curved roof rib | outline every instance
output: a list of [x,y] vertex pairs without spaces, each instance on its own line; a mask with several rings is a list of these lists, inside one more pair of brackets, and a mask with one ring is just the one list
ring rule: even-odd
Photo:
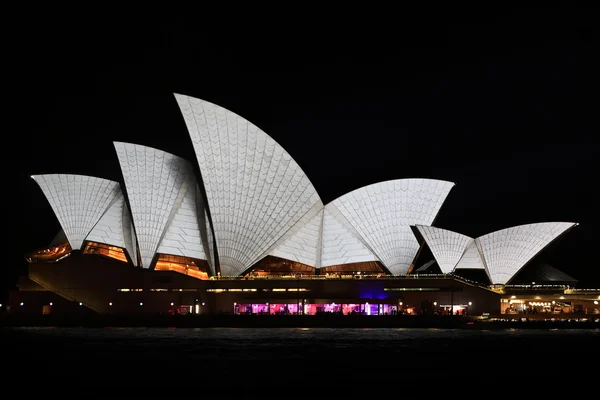
[[[181,254],[199,258],[205,258],[198,243],[201,243],[199,226],[195,211],[190,211],[188,205],[191,200],[183,201],[184,197],[188,191],[195,191],[196,183],[190,163],[179,157],[164,151],[141,145],[119,142],[114,142],[125,184],[141,255],[142,268],[151,268],[154,257],[162,244],[161,250],[167,251],[171,254]],[[183,205],[186,211],[178,210]]]
[[221,272],[225,276],[238,275],[268,254],[289,235],[294,234],[294,226],[306,213],[321,209],[322,203],[314,187],[300,167],[284,149],[263,131],[242,117],[222,107],[203,100],[184,95],[174,94],[190,135],[204,184],[213,225]]
[[389,270],[393,274],[406,274],[419,248],[419,244],[410,228],[411,225],[431,225],[454,183],[440,180],[414,178],[385,181],[360,188],[342,196],[330,203],[340,212],[359,234],[364,242]]
[[465,235],[448,230],[430,226],[419,225],[415,226],[424,239],[436,260],[440,268],[443,273],[449,273],[453,271],[465,253],[468,246],[472,243],[474,239]]
[[90,241],[93,241],[123,248],[125,248],[132,259],[137,263],[135,234],[130,214],[123,194],[119,188],[119,192],[114,201],[94,227],[86,239]]
[[544,222],[517,226],[501,230],[484,235],[474,240],[483,256],[485,265],[492,284],[505,284],[510,281],[523,266],[554,240],[569,229],[578,224],[570,222]]
[[32,176],[43,192],[50,204],[73,250],[80,250],[83,242],[100,219],[121,192],[118,182],[90,176],[70,174],[47,174]]

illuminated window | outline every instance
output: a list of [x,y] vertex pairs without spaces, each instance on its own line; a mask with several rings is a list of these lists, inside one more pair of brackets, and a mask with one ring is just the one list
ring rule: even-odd
[[206,260],[194,259],[186,257],[174,255],[160,254],[158,260],[154,269],[158,271],[171,271],[175,272],[202,280],[208,280],[208,263]]
[[84,254],[91,254],[100,255],[109,258],[124,262],[129,262],[123,249],[119,247],[111,246],[102,243],[92,242],[87,242],[82,252]]

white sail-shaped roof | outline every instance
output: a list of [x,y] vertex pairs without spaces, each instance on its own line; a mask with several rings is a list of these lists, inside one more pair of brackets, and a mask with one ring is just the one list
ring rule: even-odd
[[362,239],[392,274],[406,274],[419,248],[419,244],[410,228],[411,225],[431,225],[454,183],[445,181],[429,179],[399,179],[374,184],[357,189],[336,199],[332,203],[357,231]]
[[271,255],[302,263],[316,268],[320,264],[321,248],[321,237],[323,214],[323,207],[319,211],[310,218],[308,217],[313,213],[308,213],[300,219],[290,234],[286,235],[286,239],[269,254]]
[[189,132],[200,170],[212,219],[221,272],[223,276],[239,275],[270,252],[281,237],[315,206],[322,207],[321,201],[314,187],[299,166],[285,150],[263,131],[245,119],[224,108],[206,101],[183,95],[175,94],[176,98]]
[[199,224],[200,219],[198,215],[197,202],[196,196],[198,194],[193,183],[190,183],[181,202],[176,208],[175,214],[157,250],[157,253],[177,255],[207,260],[202,241],[201,232],[201,228]]
[[104,213],[119,194],[120,190],[118,182],[90,176],[70,174],[48,174],[32,176],[43,192],[50,204],[73,250],[80,250],[83,242]]
[[544,222],[517,226],[501,230],[484,235],[475,239],[477,245],[483,257],[486,268],[492,284],[505,284],[512,279],[519,270],[536,255],[560,235],[577,224],[570,222]]
[[141,263],[143,268],[150,268],[153,259],[169,224],[189,187],[195,184],[191,164],[184,159],[164,151],[141,145],[119,142],[114,142],[115,149],[118,157],[132,214],[141,256]]
[[94,227],[86,239],[87,240],[123,248],[126,250],[135,263],[136,255],[135,235],[130,215],[123,193],[119,190],[118,194],[113,202]]
[[327,267],[337,265],[348,264],[371,261],[379,261],[360,236],[348,223],[333,204],[329,203],[325,208],[323,214],[322,253],[321,267]]
[[422,236],[431,251],[443,273],[448,273],[452,272],[463,255],[469,244],[473,242],[473,238],[452,231],[431,226],[417,225],[416,228]]
[[473,239],[468,245],[463,255],[455,267],[455,269],[485,269],[482,257],[476,244],[475,239]]

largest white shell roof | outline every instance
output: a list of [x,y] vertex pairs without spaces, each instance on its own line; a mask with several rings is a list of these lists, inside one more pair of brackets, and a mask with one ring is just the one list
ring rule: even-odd
[[268,254],[307,213],[317,213],[322,207],[322,203],[313,185],[300,167],[284,149],[263,131],[239,115],[212,103],[185,95],[175,94],[176,98],[188,129],[204,184],[215,235],[222,275],[238,275]]

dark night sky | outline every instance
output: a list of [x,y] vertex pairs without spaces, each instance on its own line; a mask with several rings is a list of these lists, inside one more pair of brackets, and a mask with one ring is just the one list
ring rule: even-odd
[[597,202],[598,150],[597,92],[592,88],[598,71],[594,13],[587,9],[563,8],[488,10],[475,18],[470,14],[408,14],[380,24],[373,19],[367,24],[341,18],[331,27],[324,21],[301,20],[274,24],[226,21],[220,25],[185,16],[153,18],[112,18],[92,20],[28,19],[28,33],[15,44],[17,73],[12,78],[19,88],[17,138],[20,153],[11,157],[19,172],[15,199],[20,213],[14,215],[17,240],[12,263],[4,266],[5,288],[13,287],[17,272],[25,270],[24,253],[46,245],[60,228],[44,196],[29,175],[48,173],[80,173],[120,181],[120,172],[112,141],[127,141],[156,147],[194,161],[192,145],[172,92],[186,94],[214,102],[250,120],[281,144],[304,169],[325,203],[361,186],[390,179],[418,177],[456,181],[434,225],[474,237],[515,225],[548,221],[573,221],[581,224],[548,250],[549,263],[591,286],[600,287],[600,272],[594,249],[599,242]]

